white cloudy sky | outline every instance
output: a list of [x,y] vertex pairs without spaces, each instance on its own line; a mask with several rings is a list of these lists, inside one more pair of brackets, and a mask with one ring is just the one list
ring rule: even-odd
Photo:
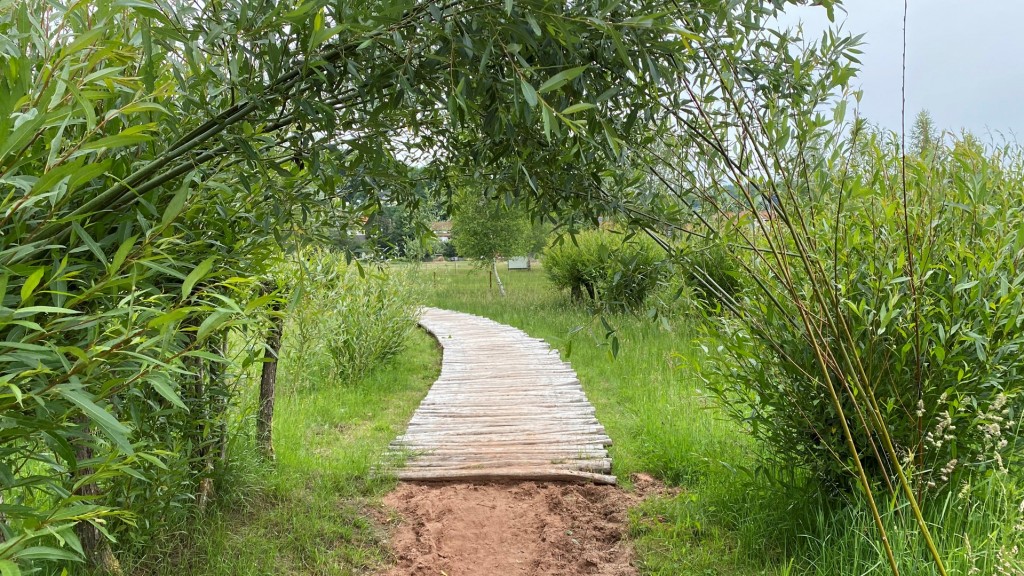
[[[938,127],[958,131],[964,127],[985,139],[1009,137],[1024,141],[1024,0],[909,0],[907,20],[907,57],[906,86],[908,129],[919,109],[929,109]],[[846,0],[844,12],[836,11],[836,23],[852,34],[865,33],[861,71],[855,81],[864,90],[861,115],[887,128],[898,130],[900,125],[903,0]],[[782,21],[788,25],[803,21],[806,37],[816,37],[829,25],[824,10],[799,7],[790,10]]]

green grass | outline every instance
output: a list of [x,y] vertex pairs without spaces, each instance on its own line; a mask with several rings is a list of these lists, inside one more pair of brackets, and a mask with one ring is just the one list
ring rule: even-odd
[[[542,271],[502,272],[509,296],[502,298],[488,282],[488,272],[461,262],[408,266],[424,304],[483,315],[546,339],[571,362],[610,437],[615,473],[628,490],[633,473],[648,473],[676,489],[647,499],[631,510],[629,531],[642,575],[746,576],[763,575],[848,576],[887,572],[870,517],[855,493],[844,499],[822,497],[814,483],[761,464],[749,435],[723,414],[701,389],[698,366],[702,359],[701,344],[713,350],[713,342],[700,342],[700,314],[683,309],[664,323],[631,316],[605,317],[621,343],[618,356],[612,358],[604,324],[552,288]],[[406,352],[355,385],[343,386],[326,380],[323,361],[290,367],[283,361],[275,428],[276,464],[260,465],[247,441],[233,447],[237,455],[223,505],[203,519],[203,526],[156,569],[133,572],[165,576],[207,576],[289,574],[301,576],[369,573],[388,563],[385,527],[390,522],[378,499],[395,484],[388,476],[371,474],[388,442],[399,434],[438,372],[440,355],[433,339],[417,330]],[[1015,574],[1014,546],[1024,546],[1023,494],[1012,479],[991,476],[973,485],[956,480],[953,492],[925,503],[925,512],[953,574]],[[935,575],[916,530],[905,511],[891,508],[884,514],[904,574]]]
[[503,298],[489,285],[487,272],[461,262],[425,264],[417,267],[428,305],[478,314],[515,326],[550,342],[574,367],[612,441],[613,472],[627,488],[633,473],[644,472],[682,489],[678,496],[652,498],[631,513],[631,530],[644,574],[745,575],[777,573],[784,556],[784,542],[766,539],[779,515],[778,507],[767,505],[757,497],[767,492],[753,489],[749,471],[757,463],[749,437],[723,415],[702,391],[696,371],[700,349],[694,316],[684,313],[664,323],[630,315],[616,315],[605,318],[620,340],[619,354],[613,359],[603,324],[552,287],[542,270],[501,272],[509,294]]
[[238,482],[219,510],[207,515],[200,530],[182,543],[174,557],[151,571],[152,575],[259,576],[277,574],[329,576],[364,573],[388,562],[385,524],[389,521],[378,500],[395,485],[392,477],[371,473],[389,442],[401,431],[439,371],[440,354],[435,341],[422,331],[416,331],[402,355],[356,384],[343,387],[331,382],[300,382],[283,364],[275,416],[274,441],[277,459],[273,465],[259,465],[249,446],[237,447],[245,454],[228,480]]

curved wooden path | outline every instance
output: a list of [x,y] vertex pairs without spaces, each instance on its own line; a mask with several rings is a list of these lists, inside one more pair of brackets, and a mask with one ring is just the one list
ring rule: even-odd
[[442,372],[414,414],[405,433],[392,442],[391,451],[408,454],[399,479],[420,481],[521,479],[525,480],[583,481],[614,485],[607,447],[612,443],[597,419],[573,369],[541,339],[532,338],[520,330],[479,316],[427,307],[421,311],[420,324],[437,338],[443,349]]

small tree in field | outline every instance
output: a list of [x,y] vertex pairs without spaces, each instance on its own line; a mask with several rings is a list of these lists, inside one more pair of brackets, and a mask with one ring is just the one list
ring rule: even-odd
[[532,242],[532,228],[528,217],[522,212],[506,206],[487,197],[464,191],[454,199],[454,207],[452,219],[452,240],[460,255],[477,261],[485,266],[490,264],[501,295],[505,296],[505,290],[497,272],[497,257],[515,255],[526,253]]
[[935,154],[940,151],[940,145],[942,137],[941,133],[935,126],[935,124],[928,110],[921,110],[915,118],[910,134],[910,142],[909,149],[911,153],[919,157],[924,157],[928,154]]

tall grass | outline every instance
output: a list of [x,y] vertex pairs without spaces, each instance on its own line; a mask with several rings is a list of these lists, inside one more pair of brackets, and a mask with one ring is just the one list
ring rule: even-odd
[[[306,372],[308,366],[294,364],[282,369],[275,420],[275,464],[258,464],[253,445],[239,447],[253,459],[242,459],[229,478],[245,488],[224,496],[218,507],[193,528],[174,553],[141,567],[134,573],[158,576],[262,576],[268,574],[289,574],[299,576],[331,576],[371,571],[388,563],[387,526],[390,520],[378,499],[395,485],[392,475],[374,472],[389,442],[401,431],[439,371],[440,352],[432,338],[419,330],[411,334],[405,353],[347,386],[333,380],[309,381],[319,374]],[[254,408],[257,398],[250,396],[245,404]]]
[[[348,264],[340,255],[322,250],[308,250],[298,254],[288,263],[281,266],[277,274],[284,278],[293,295],[285,327],[286,337],[291,344],[282,350],[283,377],[302,377],[311,382],[335,381],[342,384],[360,380],[375,366],[398,355],[415,325],[416,306],[415,299],[416,290],[400,267],[387,269],[370,265]],[[296,371],[292,365],[307,367]]]
[[[377,271],[361,275],[338,255],[320,253],[304,255],[303,264],[288,269],[297,295],[287,316],[280,356],[274,426],[275,462],[267,463],[258,456],[252,441],[253,420],[258,400],[257,373],[251,369],[239,375],[238,403],[234,409],[233,459],[222,483],[232,489],[222,492],[217,507],[179,538],[173,552],[134,560],[132,573],[165,576],[186,572],[198,576],[285,574],[306,575],[338,575],[371,570],[387,562],[386,516],[377,499],[395,484],[383,456],[390,441],[400,433],[439,371],[440,353],[433,339],[415,327],[412,287],[399,271]],[[355,366],[339,365],[330,345],[344,337],[363,348]]]
[[[1024,494],[1014,480],[1002,473],[973,480],[964,478],[953,489],[926,502],[923,511],[936,537],[936,545],[943,551],[945,568],[952,574],[1018,576],[1024,573],[1020,565],[1021,547],[1024,542]],[[834,498],[820,498],[801,508],[797,527],[803,530],[798,560],[804,574],[816,576],[839,574],[869,574],[885,569],[885,553],[873,538],[874,522],[858,494],[837,502]],[[904,502],[893,500],[887,503],[883,518],[894,554],[900,566],[910,574],[932,576],[940,573],[920,539],[917,525]]]

